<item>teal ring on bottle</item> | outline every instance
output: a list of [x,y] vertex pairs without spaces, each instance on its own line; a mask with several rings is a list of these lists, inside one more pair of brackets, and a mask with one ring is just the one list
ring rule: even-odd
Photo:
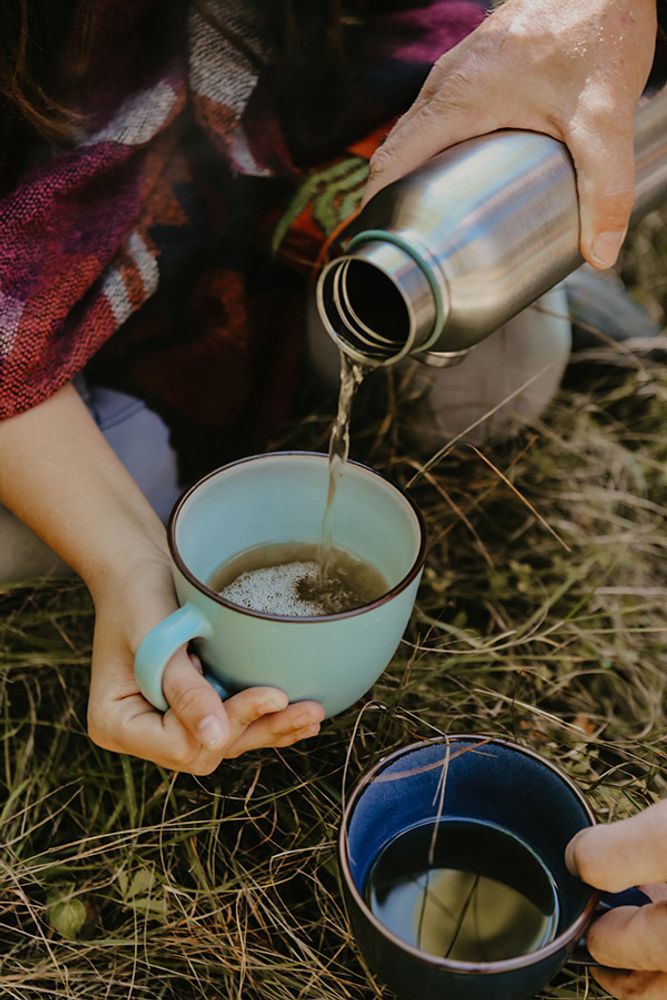
[[380,240],[393,244],[409,255],[421,270],[429,285],[434,298],[435,308],[435,317],[433,330],[427,341],[420,346],[419,351],[429,350],[437,341],[443,330],[445,319],[445,310],[441,290],[431,268],[423,255],[408,241],[403,236],[379,229],[369,229],[361,232],[352,237],[345,247],[346,253],[356,246],[369,241]]

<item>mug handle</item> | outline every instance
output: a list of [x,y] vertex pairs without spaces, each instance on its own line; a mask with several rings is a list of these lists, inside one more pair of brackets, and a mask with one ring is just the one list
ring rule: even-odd
[[[208,638],[212,633],[212,628],[208,619],[196,605],[188,602],[152,628],[140,643],[135,654],[134,667],[139,689],[146,700],[160,711],[165,712],[169,707],[164,695],[162,687],[163,674],[169,660],[178,649],[194,638]],[[213,676],[209,673],[204,675],[220,696],[226,699],[227,693]]]
[[[651,899],[643,892],[636,887],[616,894],[606,893],[601,895],[596,911],[596,917],[600,917],[605,913],[622,906],[628,906],[641,907],[652,903]],[[584,967],[598,966],[601,964],[593,959],[585,944],[585,938],[581,938],[568,960],[568,964],[572,964]]]

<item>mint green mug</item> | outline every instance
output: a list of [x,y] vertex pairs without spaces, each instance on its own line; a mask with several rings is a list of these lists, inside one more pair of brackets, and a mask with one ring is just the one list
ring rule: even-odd
[[181,607],[151,630],[141,643],[135,656],[135,671],[142,695],[162,712],[168,707],[161,685],[166,664],[179,647],[193,639],[210,681],[223,697],[252,686],[269,685],[283,689],[291,701],[314,700],[322,704],[327,718],[347,709],[371,687],[390,662],[410,618],[423,568],[426,539],[423,517],[412,501],[399,489],[369,467],[349,462],[338,485],[335,501],[335,544],[374,565],[387,579],[389,590],[374,602],[347,612],[308,618],[285,617],[247,609],[222,598],[207,585],[219,566],[250,547],[271,543],[319,540],[328,485],[328,456],[304,452],[275,452],[243,459],[208,474],[179,499],[169,519],[168,534],[175,588]]

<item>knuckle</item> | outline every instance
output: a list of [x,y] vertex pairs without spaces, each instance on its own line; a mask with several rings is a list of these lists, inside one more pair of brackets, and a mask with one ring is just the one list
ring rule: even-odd
[[382,176],[389,168],[393,164],[394,156],[391,148],[391,144],[388,141],[376,149],[371,158],[369,164],[369,179],[375,179]]
[[290,746],[297,742],[300,738],[299,734],[295,733],[289,733],[276,738],[274,746],[282,748]]
[[581,112],[583,118],[592,130],[604,134],[612,128],[616,131],[618,127],[618,107],[614,102],[610,93],[605,90],[593,96],[588,95],[585,106]]
[[235,721],[238,727],[245,730],[261,717],[261,710],[257,704],[246,705],[241,707],[233,713]]
[[422,86],[418,99],[429,100],[443,85],[445,81],[450,82],[456,71],[456,63],[451,50],[442,54],[433,65]]
[[586,83],[573,106],[574,114],[587,128],[604,136],[610,135],[625,139],[627,143],[631,147],[634,130],[635,102],[628,93],[622,93],[603,78],[597,80],[593,78]]
[[443,75],[451,75],[454,70],[452,49],[440,55],[434,63],[431,71],[427,77],[425,82],[424,87],[433,87],[441,85]]
[[236,696],[233,701],[227,703],[227,711],[237,726],[246,729],[268,713],[269,717],[266,721],[267,725],[274,724],[275,720],[271,718],[273,711],[272,705],[267,705],[266,693],[261,689],[250,689]]
[[635,200],[634,183],[624,180],[611,191],[604,186],[608,181],[604,174],[603,164],[595,175],[589,174],[580,180],[582,195],[594,209],[598,218],[597,227],[600,231],[617,232],[622,232],[626,230]]
[[604,195],[602,201],[602,205],[605,217],[620,228],[624,228],[627,223],[627,219],[634,205],[635,197],[633,190],[621,190]]
[[186,682],[176,682],[171,685],[168,692],[170,707],[174,710],[177,715],[189,716],[196,712],[200,703],[200,691],[198,686],[190,684]]
[[606,888],[613,892],[613,887],[606,885],[609,881],[609,873],[601,862],[599,852],[594,842],[594,838],[583,836],[575,847],[576,869],[582,881],[594,887],[600,887],[601,882],[604,882]]
[[447,90],[440,89],[431,96],[429,100],[422,104],[415,112],[413,123],[415,134],[419,135],[438,134],[443,131],[450,118],[467,113],[463,102],[455,97]]
[[605,938],[604,929],[599,927],[598,923],[593,923],[589,929],[586,938],[586,942],[588,949],[595,960],[603,965],[607,965],[609,958],[605,944]]
[[181,734],[170,733],[167,761],[168,760],[167,766],[172,770],[181,772],[192,773],[191,768],[194,767],[198,757],[199,747],[198,743],[185,732]]
[[249,712],[244,712],[236,715],[236,724],[241,731],[247,730],[259,718],[256,714]]
[[428,102],[421,110],[425,122],[440,118],[444,115],[466,111],[470,108],[470,96],[473,86],[472,75],[468,68],[457,68],[447,73],[445,77],[441,79],[440,86],[433,91]]

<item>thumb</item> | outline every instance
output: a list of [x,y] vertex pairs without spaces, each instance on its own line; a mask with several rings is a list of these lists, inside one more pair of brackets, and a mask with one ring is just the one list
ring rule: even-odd
[[221,749],[230,737],[230,729],[225,708],[219,696],[204,677],[198,660],[188,655],[183,647],[172,656],[165,669],[163,679],[163,690],[171,711],[192,735],[208,750]]
[[566,863],[569,870],[591,886],[609,892],[618,892],[646,883],[667,881],[667,800],[651,807],[634,817],[615,823],[588,828],[578,833],[568,846],[566,852]]
[[607,269],[615,264],[625,238],[635,198],[635,174],[633,132],[633,120],[631,119],[621,127],[616,123],[606,131],[588,131],[566,138],[576,169],[580,217],[580,251],[585,260],[598,269]]

